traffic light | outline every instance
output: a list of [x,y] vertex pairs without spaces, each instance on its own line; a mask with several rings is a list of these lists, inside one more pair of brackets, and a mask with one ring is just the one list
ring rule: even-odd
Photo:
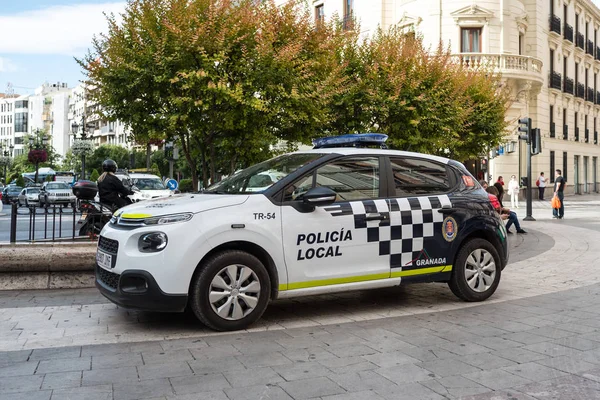
[[529,143],[530,138],[532,121],[531,118],[530,118],[524,117],[526,118],[520,118],[518,121],[519,127],[518,125],[518,130],[520,139],[524,139],[525,140]]
[[541,130],[538,128],[532,130],[531,135],[531,154],[534,155],[540,154],[542,150],[541,143]]

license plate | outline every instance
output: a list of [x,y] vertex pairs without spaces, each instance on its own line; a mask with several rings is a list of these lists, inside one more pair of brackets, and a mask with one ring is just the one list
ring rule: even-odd
[[112,267],[112,255],[106,253],[100,250],[97,250],[96,259],[98,265],[103,268],[106,269],[110,270]]

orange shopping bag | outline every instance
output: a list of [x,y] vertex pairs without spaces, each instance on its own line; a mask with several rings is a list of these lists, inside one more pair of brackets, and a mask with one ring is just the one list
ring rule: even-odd
[[553,209],[559,209],[561,205],[560,199],[556,195],[552,198],[551,205]]

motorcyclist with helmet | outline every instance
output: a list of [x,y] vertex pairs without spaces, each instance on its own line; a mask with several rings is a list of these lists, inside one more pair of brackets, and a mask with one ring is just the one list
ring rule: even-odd
[[102,167],[103,172],[100,176],[97,181],[100,202],[117,208],[118,209],[132,203],[127,197],[128,195],[135,194],[129,188],[125,187],[119,178],[114,175],[117,170],[117,164],[114,160],[108,159],[103,162]]

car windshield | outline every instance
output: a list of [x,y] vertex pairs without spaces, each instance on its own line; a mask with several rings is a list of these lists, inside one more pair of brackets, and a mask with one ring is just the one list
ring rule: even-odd
[[159,178],[132,178],[133,185],[135,185],[138,189],[143,190],[167,190],[163,183]]
[[57,182],[55,183],[51,183],[47,184],[46,189],[47,190],[69,190],[69,186],[68,185],[64,183]]
[[20,193],[23,188],[19,186],[12,186],[7,189],[8,192],[13,193]]
[[36,188],[34,189],[29,189],[27,190],[27,194],[36,194],[40,192],[40,190]]
[[304,166],[325,155],[324,153],[306,153],[302,154],[289,154],[277,157],[255,165],[239,172],[209,187],[204,193],[227,194],[243,194],[260,193],[267,189],[277,182],[291,173]]

